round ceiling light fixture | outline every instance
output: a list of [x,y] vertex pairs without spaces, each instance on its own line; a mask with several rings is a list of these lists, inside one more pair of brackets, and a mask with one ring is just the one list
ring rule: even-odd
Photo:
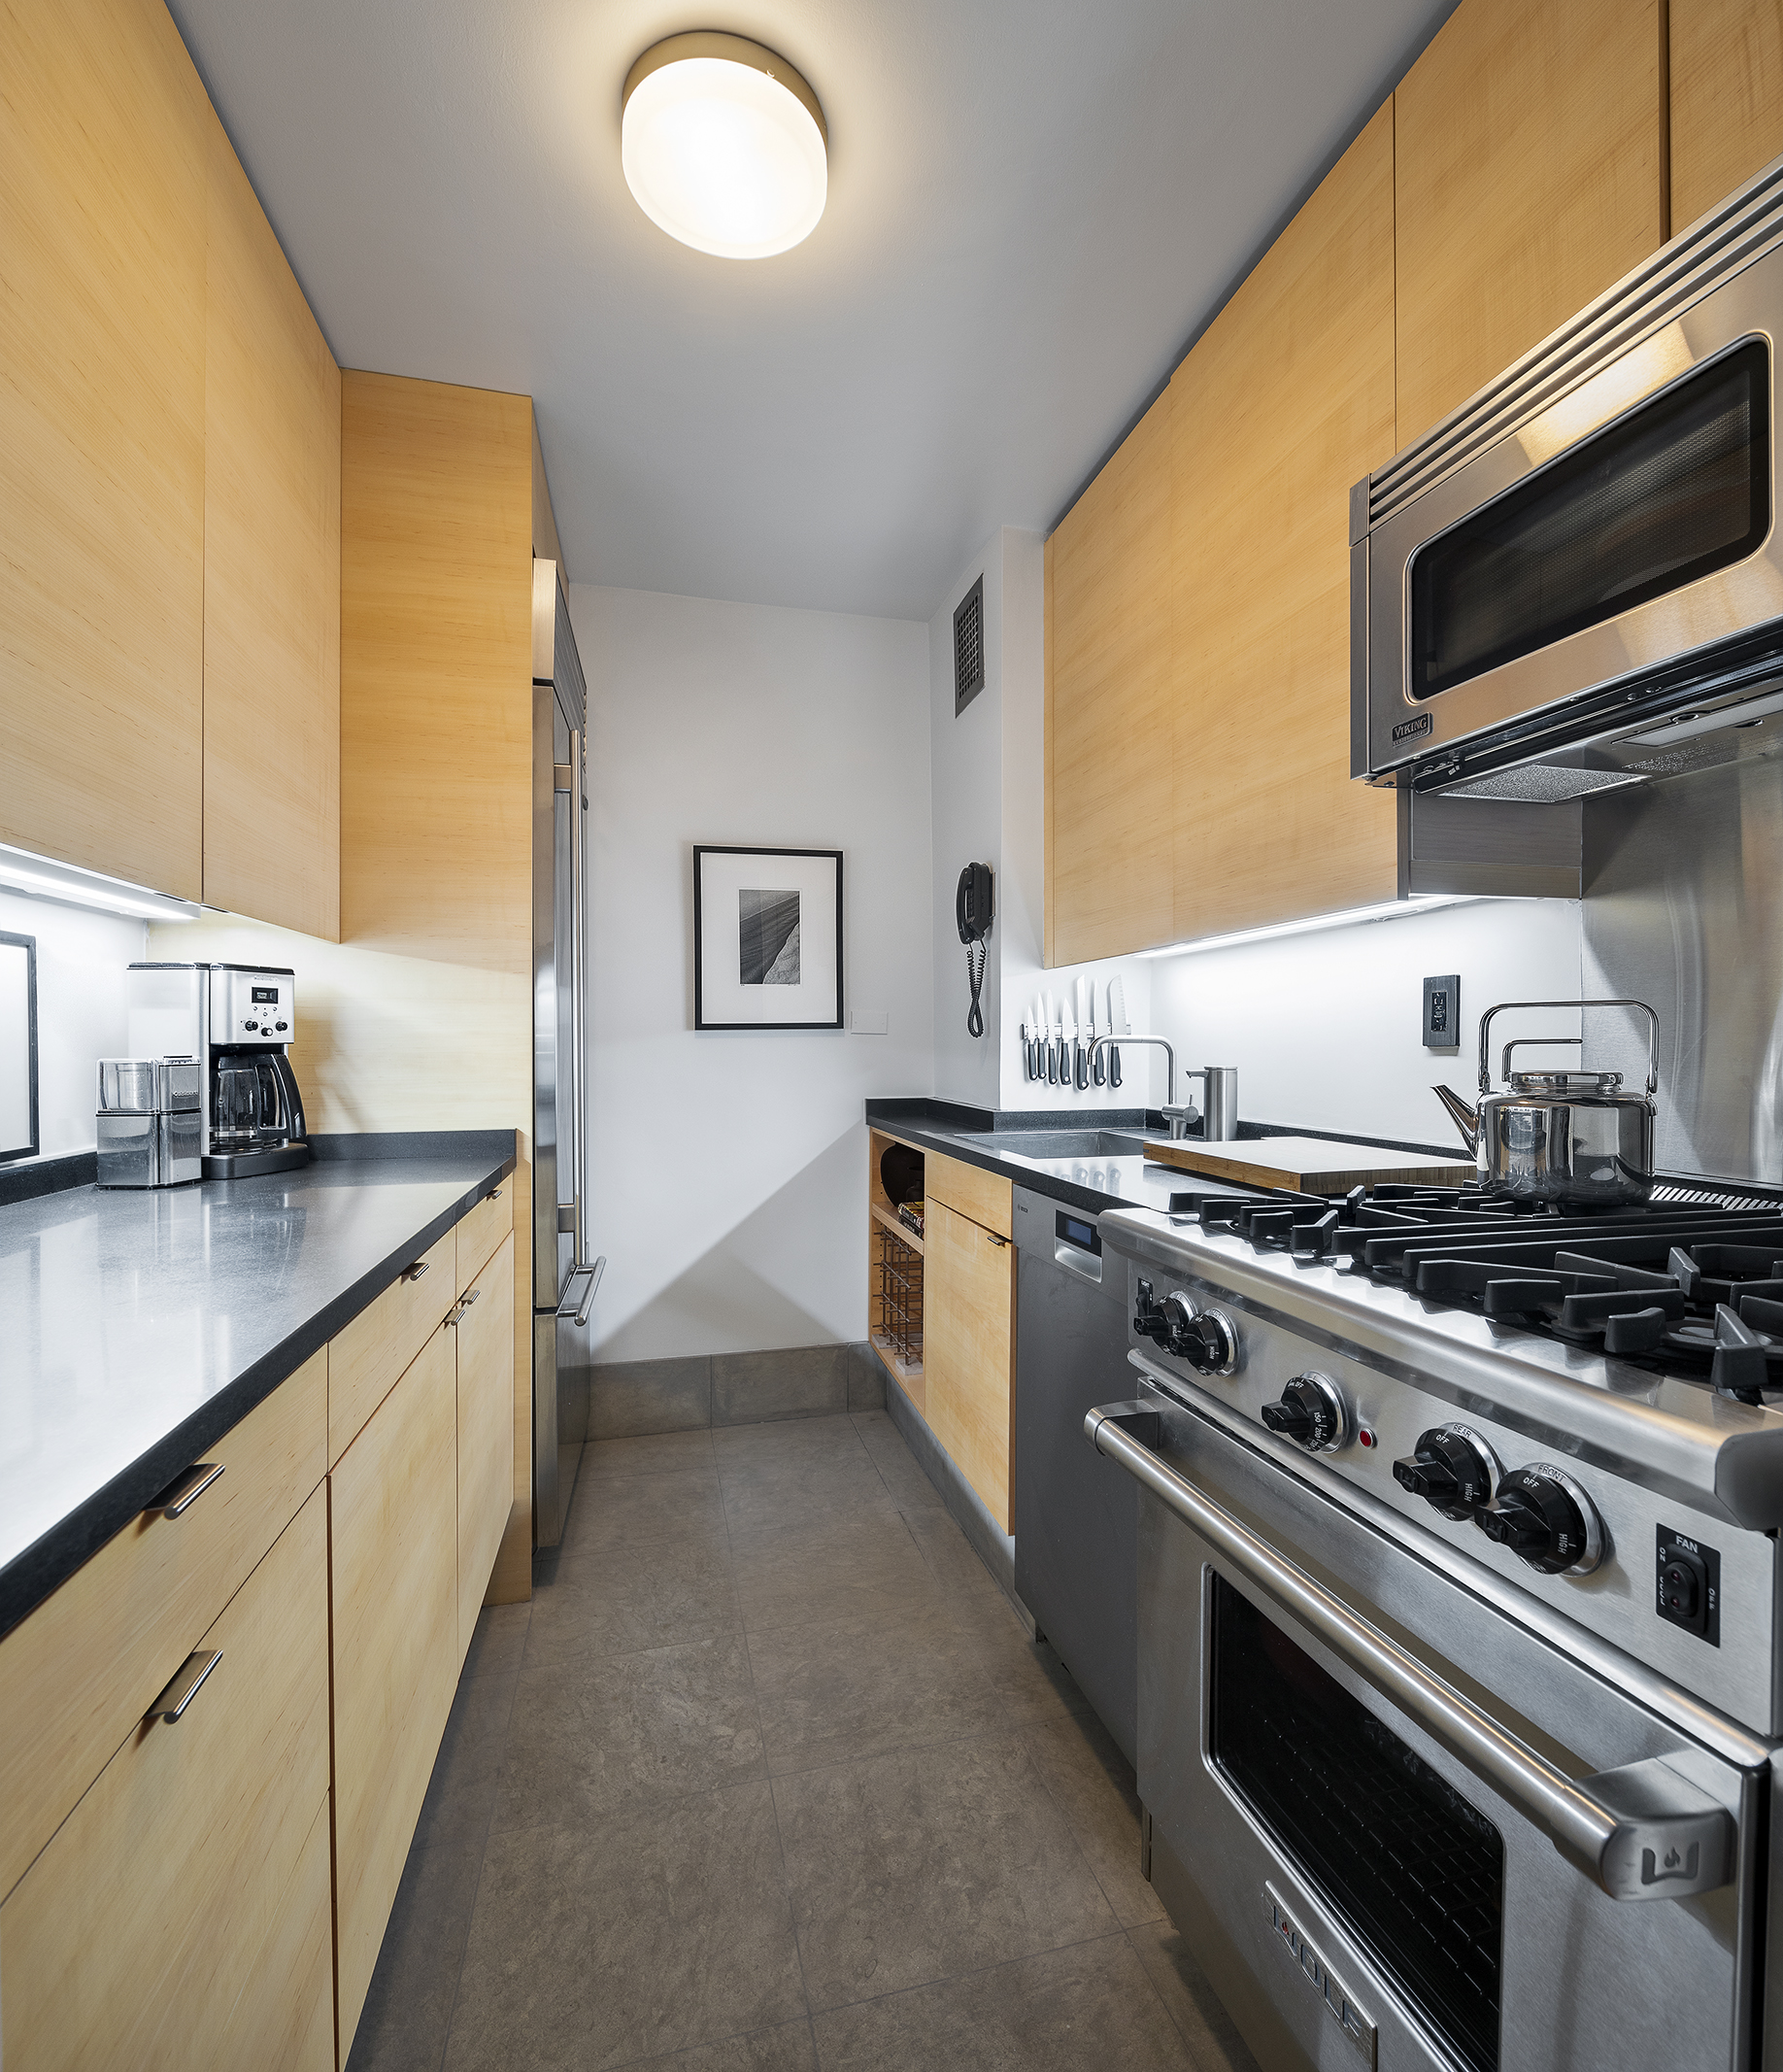
[[644,214],[671,236],[700,252],[732,258],[759,258],[782,253],[807,238],[823,215],[827,188],[826,125],[816,95],[801,75],[775,52],[746,38],[716,32],[691,32],[664,39],[639,56],[624,83],[621,159],[627,184]]

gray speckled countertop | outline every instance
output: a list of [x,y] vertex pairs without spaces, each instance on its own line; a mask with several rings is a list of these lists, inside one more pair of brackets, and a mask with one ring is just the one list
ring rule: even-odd
[[87,1185],[0,1206],[0,1633],[4,1633],[388,1285],[404,1265],[435,1241],[514,1165],[513,1138],[483,1134],[403,1156],[332,1156],[294,1172],[157,1191],[102,1191]]

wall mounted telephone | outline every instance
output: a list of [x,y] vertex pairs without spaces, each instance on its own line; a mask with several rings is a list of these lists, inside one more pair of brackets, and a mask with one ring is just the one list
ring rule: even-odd
[[972,862],[961,871],[957,890],[957,923],[960,940],[966,947],[968,977],[971,999],[967,1021],[968,1031],[976,1039],[985,1034],[980,999],[987,955],[987,942],[993,921],[993,876],[990,866]]

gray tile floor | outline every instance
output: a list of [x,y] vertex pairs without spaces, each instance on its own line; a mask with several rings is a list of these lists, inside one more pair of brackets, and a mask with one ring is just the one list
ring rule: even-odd
[[1004,2072],[1255,2072],[1248,2055],[1139,1874],[1132,1775],[1051,1650],[1029,1639],[882,1411],[591,1444],[585,1449],[563,1546],[541,1567],[533,1602],[482,1614],[351,2059],[350,2072],[547,2072],[670,2064],[691,2072],[883,2072],[969,2067]]

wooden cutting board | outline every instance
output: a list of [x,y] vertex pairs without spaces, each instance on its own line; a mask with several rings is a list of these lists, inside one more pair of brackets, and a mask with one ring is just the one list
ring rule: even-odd
[[1459,1154],[1452,1159],[1437,1155],[1388,1150],[1376,1146],[1299,1137],[1274,1137],[1245,1141],[1144,1140],[1145,1159],[1209,1177],[1263,1187],[1285,1188],[1311,1194],[1342,1194],[1358,1184],[1403,1183],[1450,1187],[1478,1177],[1475,1164]]

